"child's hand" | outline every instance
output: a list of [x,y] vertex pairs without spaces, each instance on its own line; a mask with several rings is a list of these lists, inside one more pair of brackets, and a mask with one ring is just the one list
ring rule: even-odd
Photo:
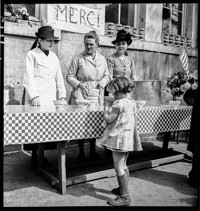
[[106,96],[103,98],[109,102],[114,102],[115,100],[113,96]]
[[113,103],[114,102],[104,101],[104,112],[108,111],[109,112],[110,111],[112,107],[111,107]]

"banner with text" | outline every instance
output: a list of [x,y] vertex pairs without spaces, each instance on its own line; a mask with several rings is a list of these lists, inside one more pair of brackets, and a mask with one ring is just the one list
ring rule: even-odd
[[105,21],[105,9],[101,8],[97,9],[95,9],[85,6],[82,4],[48,4],[47,7],[47,21],[53,28],[58,29],[75,32],[80,33],[86,33],[90,31],[90,30],[94,30],[100,35],[104,35]]

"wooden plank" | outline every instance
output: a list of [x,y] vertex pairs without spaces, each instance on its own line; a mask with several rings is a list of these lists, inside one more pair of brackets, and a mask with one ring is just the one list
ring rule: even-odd
[[39,173],[53,186],[59,183],[59,182],[58,178],[54,176],[49,172],[46,170],[40,170]]
[[[168,157],[152,160],[147,161],[134,164],[128,165],[129,169],[129,171],[134,171],[143,169],[148,168],[150,168],[158,166],[162,164],[165,164],[181,160],[185,159],[184,158],[184,154],[178,154],[180,155],[176,155]],[[116,176],[114,169],[110,169],[108,170],[102,171],[86,174],[69,178],[67,178],[67,182],[66,184],[67,186],[89,181],[101,178],[108,177]]]
[[178,154],[180,155],[176,155],[163,158],[142,162],[135,164],[128,165],[129,169],[129,171],[133,171],[142,169],[146,168],[150,168],[158,166],[162,164],[164,164],[177,161],[185,159],[184,158],[184,154]]
[[101,178],[107,177],[111,177],[116,175],[115,171],[113,170],[115,169],[110,169],[108,170],[100,171],[92,173],[82,175],[69,178],[67,178],[67,184],[66,184],[67,186],[80,183],[89,181]]
[[59,191],[62,195],[66,194],[66,162],[65,141],[60,141],[62,142],[57,142],[58,152],[58,176],[59,182],[58,187]]
[[[57,189],[57,191],[63,195],[67,194],[66,193],[66,191],[61,188],[62,184],[62,182],[61,184],[57,177],[53,176],[51,173],[46,170],[39,170],[38,172],[43,178],[47,180],[47,182],[49,182],[53,187]],[[66,190],[66,185],[65,188]]]
[[152,167],[154,167],[159,166],[159,165],[173,162],[183,160],[184,158],[184,154],[179,154],[181,155],[177,155],[163,158],[154,160],[152,162]]

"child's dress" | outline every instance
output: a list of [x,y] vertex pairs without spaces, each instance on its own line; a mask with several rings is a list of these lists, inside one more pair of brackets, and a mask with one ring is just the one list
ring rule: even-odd
[[108,149],[115,151],[125,152],[130,151],[141,151],[142,149],[140,139],[134,139],[135,116],[137,113],[136,104],[134,100],[129,98],[122,98],[122,99],[114,101],[111,108],[110,106],[109,109],[109,113],[111,113],[113,109],[114,111],[118,113],[118,117],[111,123],[107,125],[102,138],[100,139],[101,141],[102,146],[104,146]]

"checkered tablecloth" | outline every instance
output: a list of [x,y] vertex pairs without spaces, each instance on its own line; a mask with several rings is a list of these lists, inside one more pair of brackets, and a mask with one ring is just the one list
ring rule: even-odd
[[[45,111],[40,108],[34,108],[17,105],[15,106],[6,106],[7,109],[4,110],[4,145],[36,143],[56,141],[80,139],[97,138],[101,137],[105,128],[105,123],[103,117],[103,110],[82,110],[78,109],[72,110],[65,110],[61,112],[54,109],[47,110]],[[181,106],[176,109],[172,109],[169,105],[162,105],[164,106],[146,107],[138,110],[138,129],[140,134],[181,130],[188,130],[190,127],[192,107],[185,106]]]
[[190,129],[191,117],[192,111],[192,107],[186,106],[180,106],[176,109],[171,108],[171,106],[167,105],[161,105],[163,106],[145,107],[139,111],[138,109],[138,129],[140,134],[154,133],[157,132],[164,132],[171,131],[186,130]]

